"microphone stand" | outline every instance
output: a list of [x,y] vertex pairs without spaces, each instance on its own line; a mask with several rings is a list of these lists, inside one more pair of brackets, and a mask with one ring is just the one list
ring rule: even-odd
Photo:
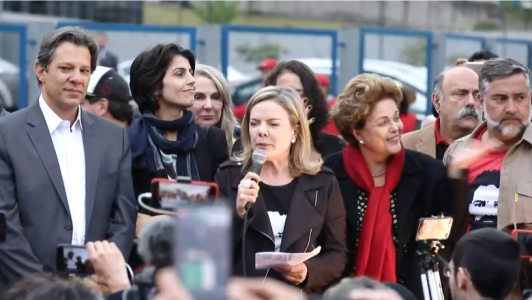
[[445,247],[438,241],[424,241],[422,244],[428,246],[428,249],[419,250],[417,253],[420,258],[421,274],[421,281],[425,300],[445,300],[441,283],[441,279],[438,266],[438,260],[445,265],[448,263],[438,254],[439,249]]

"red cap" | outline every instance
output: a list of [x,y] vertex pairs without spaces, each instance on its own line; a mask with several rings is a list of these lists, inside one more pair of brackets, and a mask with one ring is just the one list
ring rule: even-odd
[[329,80],[328,76],[321,74],[315,74],[315,76],[319,84],[323,86],[329,87],[330,85],[330,78]]
[[276,59],[270,58],[266,58],[268,59],[264,59],[257,67],[257,69],[262,70],[270,70],[275,68],[278,63]]

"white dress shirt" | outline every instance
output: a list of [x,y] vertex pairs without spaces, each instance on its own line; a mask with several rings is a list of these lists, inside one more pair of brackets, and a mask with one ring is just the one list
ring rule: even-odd
[[78,110],[77,120],[71,126],[70,121],[61,119],[47,104],[41,95],[39,98],[39,104],[43,114],[52,139],[59,164],[66,194],[72,222],[72,245],[84,245],[86,224],[85,215],[86,179],[84,146],[83,141],[81,117],[81,106]]

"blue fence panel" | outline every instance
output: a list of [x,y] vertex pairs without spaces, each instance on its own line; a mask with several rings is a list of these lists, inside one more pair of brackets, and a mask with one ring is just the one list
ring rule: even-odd
[[446,64],[448,66],[454,66],[457,59],[462,58],[469,58],[471,54],[482,49],[486,49],[487,45],[487,38],[483,36],[467,35],[463,34],[445,33],[446,41],[446,54],[445,52]]
[[107,37],[107,49],[118,57],[119,62],[117,71],[129,81],[129,72],[130,66],[135,57],[143,51],[156,44],[161,43],[176,43],[195,52],[197,40],[197,32],[195,27],[156,26],[146,25],[114,24],[109,23],[69,22],[59,22],[57,27],[73,26],[82,27],[86,30],[105,33]]
[[526,65],[529,69],[532,68],[531,53],[532,42],[530,40],[526,40],[509,38],[496,38],[496,46],[495,53],[502,57],[510,57]]
[[[247,50],[254,51],[248,48],[254,44],[278,47],[277,52],[280,60],[298,59],[307,64],[316,73],[322,73],[330,76],[331,86],[330,94],[337,95],[338,46],[338,32],[334,30],[260,27],[229,25],[223,25],[221,28],[222,32],[221,45],[221,68],[225,76],[228,77],[230,66],[237,69],[241,72],[246,73],[255,69],[257,62],[244,59],[231,59],[237,52],[241,55]],[[234,36],[241,36],[235,48],[230,42],[231,33],[239,33]],[[269,38],[268,35],[275,35],[275,38]],[[323,41],[324,38],[330,41]]]
[[432,106],[430,99],[431,99],[433,77],[432,72],[433,50],[432,52],[433,36],[432,32],[427,31],[361,27],[360,30],[360,73],[376,73],[380,75],[389,77],[400,82],[406,87],[416,91],[416,101],[410,106],[410,110],[419,116],[429,114]]
[[27,68],[27,29],[24,25],[6,24],[2,23],[0,26],[1,43],[0,50],[0,69],[4,70],[0,75],[0,96],[3,98],[4,104],[10,110],[18,108],[20,109],[27,107],[28,100],[27,97],[28,93],[26,72]]

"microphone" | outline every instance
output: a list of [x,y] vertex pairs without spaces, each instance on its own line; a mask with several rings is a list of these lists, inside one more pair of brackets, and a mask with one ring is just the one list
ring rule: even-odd
[[140,232],[138,240],[137,251],[145,263],[153,262],[156,269],[167,267],[173,265],[173,253],[175,233],[175,221],[173,217],[167,217],[169,218],[164,218],[148,223],[144,229]]
[[[253,164],[252,168],[252,172],[256,174],[260,174],[261,169],[266,160],[266,157],[267,151],[262,149],[257,149],[253,152],[252,156],[252,160]],[[247,203],[245,206],[245,210],[247,211],[251,208],[251,203]]]

